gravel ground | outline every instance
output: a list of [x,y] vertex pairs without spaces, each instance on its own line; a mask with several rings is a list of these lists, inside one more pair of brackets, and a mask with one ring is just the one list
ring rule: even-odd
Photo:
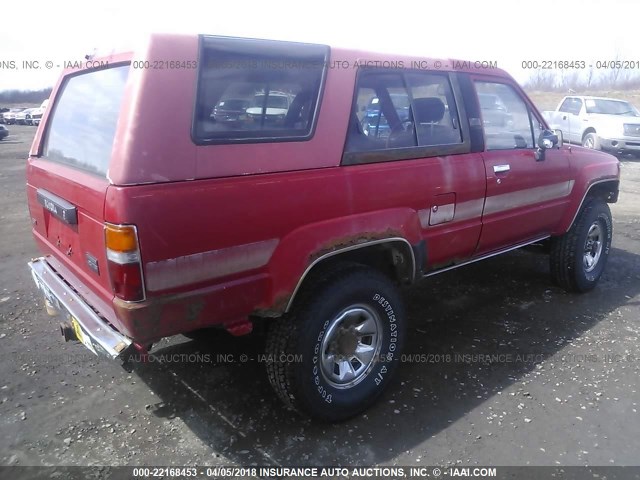
[[[199,342],[180,337],[163,341],[153,349],[157,359],[127,372],[117,363],[99,360],[78,344],[63,343],[55,320],[46,315],[25,263],[38,253],[31,237],[25,198],[24,164],[34,131],[32,127],[11,126],[11,136],[0,143],[0,427],[0,464],[5,465],[279,465],[592,465],[638,465],[640,457],[639,364],[638,337],[640,333],[640,163],[624,159],[621,201],[613,206],[614,240],[609,263],[598,289],[586,295],[571,295],[550,284],[547,256],[521,250],[429,279],[405,291],[411,325],[405,360],[395,381],[375,407],[356,419],[337,425],[317,425],[285,410],[271,393],[259,355],[263,346],[260,338],[229,338]],[[237,361],[243,353],[249,360]]]

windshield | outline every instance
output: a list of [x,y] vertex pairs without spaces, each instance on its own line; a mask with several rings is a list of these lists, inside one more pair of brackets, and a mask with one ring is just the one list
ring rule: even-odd
[[623,115],[640,116],[640,114],[633,105],[625,101],[602,99],[587,99],[585,103],[587,113],[600,114]]

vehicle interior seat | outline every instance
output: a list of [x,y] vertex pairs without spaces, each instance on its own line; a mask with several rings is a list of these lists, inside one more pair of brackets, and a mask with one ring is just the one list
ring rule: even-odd
[[414,98],[413,103],[413,113],[419,141],[420,145],[440,145],[456,143],[460,142],[459,132],[450,125],[444,125],[440,123],[444,119],[446,108],[442,100],[436,97],[425,97],[423,98]]

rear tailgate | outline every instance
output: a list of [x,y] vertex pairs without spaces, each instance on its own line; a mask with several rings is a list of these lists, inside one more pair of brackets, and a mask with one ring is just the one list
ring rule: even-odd
[[[71,285],[84,297],[95,295],[110,305],[113,295],[108,275],[104,236],[104,207],[106,192],[109,186],[108,173],[113,145],[129,71],[129,65],[120,63],[107,68],[84,70],[66,75],[54,93],[53,104],[40,128],[30,155],[27,171],[27,194],[34,235],[42,251],[52,256],[81,281],[83,285]],[[90,289],[91,295],[84,295],[82,290]]]

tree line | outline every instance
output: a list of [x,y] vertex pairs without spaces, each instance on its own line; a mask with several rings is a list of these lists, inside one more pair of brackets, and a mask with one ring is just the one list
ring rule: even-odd
[[40,104],[51,95],[52,88],[45,88],[38,90],[16,90],[18,89],[10,90],[0,91],[0,107],[4,104]]
[[623,90],[635,90],[640,89],[640,71],[622,68],[601,70],[590,68],[585,70],[546,70],[540,69],[534,72],[523,84],[523,88],[529,91],[541,91],[545,92],[556,91],[600,91]]

